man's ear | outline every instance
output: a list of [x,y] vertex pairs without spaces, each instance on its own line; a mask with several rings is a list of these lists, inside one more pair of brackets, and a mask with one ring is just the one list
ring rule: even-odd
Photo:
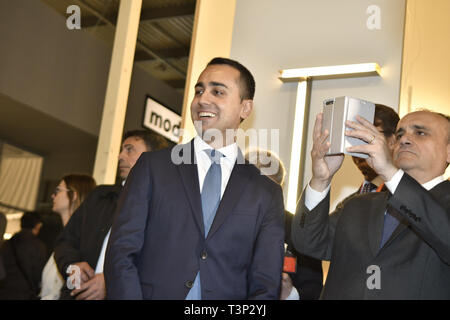
[[243,120],[249,117],[253,109],[253,100],[249,99],[245,99],[242,103],[243,107],[241,111],[240,116],[241,120]]
[[450,164],[450,143],[448,143],[447,146],[447,163]]

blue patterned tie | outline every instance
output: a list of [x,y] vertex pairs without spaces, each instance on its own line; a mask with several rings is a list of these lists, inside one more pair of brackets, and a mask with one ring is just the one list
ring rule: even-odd
[[210,167],[205,177],[201,194],[202,206],[203,217],[205,232],[205,238],[206,238],[215,216],[218,207],[220,202],[221,192],[221,180],[222,176],[221,172],[220,159],[223,155],[219,152],[213,149],[205,150],[212,162]]
[[[205,238],[206,238],[215,216],[218,207],[220,203],[221,193],[221,181],[222,176],[221,172],[220,159],[223,155],[219,152],[213,149],[204,150],[212,162],[204,180],[201,194],[203,218],[205,234]],[[198,272],[194,281],[193,287],[190,290],[185,300],[201,300],[200,272]]]

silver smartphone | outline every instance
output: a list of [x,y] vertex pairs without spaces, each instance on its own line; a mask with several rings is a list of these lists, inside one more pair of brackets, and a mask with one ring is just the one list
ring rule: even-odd
[[346,151],[346,147],[367,144],[366,142],[360,139],[346,136],[345,133],[346,129],[352,130],[344,125],[347,120],[358,122],[356,121],[356,114],[366,119],[373,124],[375,111],[375,104],[371,102],[346,96],[323,100],[323,115],[322,132],[327,129],[330,133],[328,140],[331,143],[330,148],[326,155],[347,154],[362,158],[368,158],[368,154],[358,153],[351,153]]

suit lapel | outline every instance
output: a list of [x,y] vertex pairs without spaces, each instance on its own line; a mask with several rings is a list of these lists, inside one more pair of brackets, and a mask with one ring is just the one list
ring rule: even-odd
[[193,140],[187,145],[185,145],[186,148],[182,148],[181,152],[183,152],[188,148],[190,148],[191,156],[191,160],[190,164],[186,163],[182,163],[177,166],[181,177],[182,182],[190,204],[192,213],[195,221],[201,233],[204,238],[204,227],[202,214],[201,197],[198,178],[198,174],[197,167],[195,159],[195,154]]
[[373,230],[369,235],[369,243],[373,256],[375,256],[378,254],[382,236],[384,220],[384,214],[386,209],[388,194],[387,192],[379,193],[373,195],[375,196],[369,204],[369,226],[368,230]]
[[208,233],[207,240],[218,230],[225,220],[228,215],[232,211],[234,207],[238,202],[240,198],[245,187],[250,179],[250,174],[248,170],[248,165],[244,164],[242,152],[238,149],[238,157],[231,174],[224,193],[218,208],[210,230]]

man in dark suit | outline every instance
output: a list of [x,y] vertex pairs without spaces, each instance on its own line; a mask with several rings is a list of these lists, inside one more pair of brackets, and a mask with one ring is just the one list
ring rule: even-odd
[[[283,268],[281,293],[280,300],[318,300],[323,286],[323,280],[322,261],[303,255],[295,250],[291,238],[291,228],[293,216],[290,212],[285,211],[285,218],[284,222],[285,234],[285,260]],[[283,163],[275,153],[268,150],[257,149],[246,152],[245,157],[248,161],[256,166],[264,174],[281,186],[283,189],[286,170]]]
[[118,170],[121,181],[115,185],[101,185],[94,189],[80,206],[73,214],[58,240],[55,247],[55,259],[60,273],[66,278],[72,274],[70,281],[73,285],[80,279],[80,287],[76,289],[74,285],[67,286],[67,284],[62,287],[60,299],[95,300],[104,299],[106,295],[103,268],[104,254],[117,202],[123,183],[142,152],[161,149],[167,147],[167,141],[157,134],[147,130],[134,130],[125,132],[119,157]]
[[21,231],[17,233],[0,247],[0,256],[4,263],[5,273],[5,277],[0,282],[0,300],[33,300],[38,299],[38,295],[40,288],[41,274],[46,262],[46,249],[43,243],[36,237],[42,225],[41,218],[39,212],[25,212],[21,219]]
[[223,58],[214,58],[201,74],[195,87],[195,95],[191,105],[191,114],[198,136],[187,144],[152,153],[144,153],[131,172],[119,201],[105,260],[105,275],[108,299],[275,299],[279,298],[283,255],[283,222],[284,208],[281,188],[252,165],[245,162],[243,156],[235,142],[235,133],[241,122],[249,116],[253,108],[254,80],[250,72],[238,62]]
[[367,145],[348,147],[348,151],[365,153],[369,155],[367,162],[382,178],[389,192],[370,193],[349,199],[329,217],[329,186],[333,176],[342,164],[343,156],[325,156],[330,144],[326,141],[328,131],[321,132],[322,114],[317,115],[314,131],[314,145],[311,153],[313,176],[298,205],[292,228],[293,241],[299,251],[321,259],[330,260],[330,268],[322,295],[322,299],[450,299],[450,183],[443,175],[450,160],[450,121],[448,116],[428,111],[409,113],[397,124],[396,139],[392,158],[383,134],[363,118],[358,118],[358,123],[347,122],[347,126],[354,130],[347,131],[347,135],[367,141]]

